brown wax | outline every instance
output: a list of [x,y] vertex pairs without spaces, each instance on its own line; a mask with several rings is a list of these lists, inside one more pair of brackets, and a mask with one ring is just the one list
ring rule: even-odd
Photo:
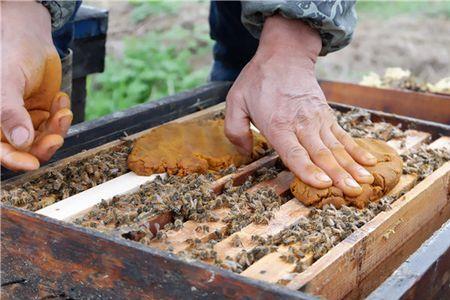
[[217,120],[192,121],[181,123],[173,123],[164,125],[157,128],[145,135],[137,139],[134,143],[133,149],[128,158],[128,165],[130,169],[139,175],[150,175],[154,173],[161,173],[165,172],[182,176],[192,173],[204,173],[208,171],[217,171],[233,165],[237,167],[250,162],[260,157],[268,147],[266,141],[259,133],[253,132],[254,147],[252,155],[244,155],[240,154],[232,143],[228,140],[224,134],[224,122],[221,118]]

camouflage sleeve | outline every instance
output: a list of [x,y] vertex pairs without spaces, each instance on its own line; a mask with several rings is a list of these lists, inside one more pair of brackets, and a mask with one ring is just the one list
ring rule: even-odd
[[48,10],[51,16],[52,30],[53,31],[60,29],[71,17],[74,12],[76,8],[76,0],[49,0],[51,1],[38,0],[38,2],[45,6]]
[[242,22],[252,35],[258,38],[261,32],[265,18],[272,15],[279,13],[286,18],[303,20],[312,27],[317,29],[322,39],[322,49],[319,55],[326,55],[326,54],[340,49],[348,45],[352,37],[357,18],[354,6],[356,1],[337,0],[333,1],[268,1],[242,1]]

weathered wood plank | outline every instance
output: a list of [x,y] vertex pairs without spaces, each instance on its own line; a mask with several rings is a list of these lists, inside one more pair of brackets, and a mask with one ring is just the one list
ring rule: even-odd
[[[289,288],[302,290],[331,299],[340,299],[350,292],[379,264],[386,260],[392,252],[399,248],[417,233],[423,225],[437,216],[448,203],[448,192],[450,176],[450,161],[430,175],[394,203],[391,210],[381,213],[334,248],[305,271],[297,276],[288,284]],[[346,274],[340,277],[339,274]]]
[[430,144],[429,148],[434,149],[444,149],[448,151],[450,151],[450,137],[446,136],[444,136],[439,138],[431,144]]
[[[438,214],[425,224],[421,224],[419,231],[414,234],[414,238],[409,239],[406,243],[392,252],[390,254],[382,263],[377,265],[372,272],[365,277],[358,285],[358,289],[353,289],[350,293],[345,296],[345,299],[360,299],[364,298],[377,288],[386,279],[420,247],[434,232],[440,228],[442,224],[449,220],[450,212],[450,203],[448,203]],[[433,286],[438,286],[441,284],[436,280]],[[425,298],[419,297],[418,299],[423,299]],[[450,282],[450,277],[447,278]],[[442,299],[438,297],[435,299]],[[432,288],[430,284],[429,288]]]
[[250,192],[254,192],[259,189],[266,187],[270,187],[274,189],[276,194],[281,196],[287,193],[290,189],[290,185],[294,178],[294,174],[288,171],[281,171],[275,178],[261,182],[261,183],[252,187],[247,191]]
[[12,299],[56,298],[87,299],[161,299],[175,298],[184,299],[218,298],[236,299],[311,299],[306,294],[271,285],[263,284],[213,266],[209,266],[195,261],[187,261],[170,254],[133,242],[103,234],[96,231],[76,226],[12,207],[1,205],[1,215],[2,241],[1,245],[2,299],[8,296]]
[[[280,232],[284,229],[299,223],[301,217],[305,217],[309,214],[310,209],[304,206],[301,202],[294,198],[282,205],[279,210],[276,211],[273,218],[269,220],[269,224],[259,224],[253,223],[245,227],[238,232],[234,233],[214,246],[214,249],[217,253],[217,257],[223,260],[227,257],[234,258],[243,250],[249,251],[258,245],[258,243],[250,238],[254,235],[262,237],[266,237],[269,235],[274,235]],[[234,245],[233,240],[238,237],[241,242],[240,245]]]
[[[407,262],[403,263],[390,277],[367,298],[367,300],[402,299],[446,299],[450,294],[450,221],[447,221],[444,225],[433,234],[414,254],[409,257]],[[422,228],[427,229],[428,224]],[[450,209],[449,204],[446,209]],[[442,291],[446,292],[439,295]]]
[[424,93],[393,89],[387,89],[363,86],[355,84],[327,81],[319,81],[325,95],[328,100],[364,108],[397,114],[446,124],[450,124],[450,97],[447,95],[441,95],[430,93]]
[[72,221],[76,218],[86,213],[103,200],[109,200],[116,196],[125,194],[137,191],[141,185],[154,180],[158,176],[165,177],[167,174],[156,174],[149,176],[140,176],[132,172],[130,172],[72,196],[36,211],[36,213],[60,220],[68,221]]

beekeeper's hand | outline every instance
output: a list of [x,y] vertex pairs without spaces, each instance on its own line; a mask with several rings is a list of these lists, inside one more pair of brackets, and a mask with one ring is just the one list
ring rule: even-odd
[[242,71],[229,92],[227,99],[225,130],[227,137],[243,152],[249,153],[252,148],[252,137],[248,122],[252,121],[278,153],[289,169],[304,182],[318,188],[325,188],[334,185],[342,189],[347,195],[356,196],[363,191],[358,183],[371,183],[373,179],[372,175],[360,165],[372,165],[376,163],[376,158],[358,146],[352,138],[339,126],[333,113],[327,102],[315,76],[314,67],[316,59],[321,49],[321,40],[318,33],[300,20],[289,20],[279,16],[268,17],[265,22],[257,52],[253,58]]
[[2,68],[1,77],[1,143],[0,156],[2,165],[12,170],[31,170],[39,168],[40,163],[48,160],[63,143],[63,138],[70,126],[73,116],[70,110],[70,98],[64,93],[60,92],[61,76],[61,64],[60,59],[52,41],[50,14],[44,6],[34,1],[28,2],[13,2],[1,1],[2,14],[1,23],[2,32],[1,41],[2,48],[1,63]]

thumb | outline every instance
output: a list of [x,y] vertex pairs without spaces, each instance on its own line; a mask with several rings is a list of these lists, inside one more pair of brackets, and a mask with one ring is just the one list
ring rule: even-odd
[[238,151],[243,154],[250,155],[253,150],[253,137],[252,133],[250,129],[250,119],[244,107],[244,101],[242,97],[230,91],[227,97],[226,102],[225,125],[225,134],[230,141],[237,147]]
[[20,104],[23,103],[22,99],[15,101],[7,101],[10,100],[17,100],[9,98],[2,102],[0,114],[0,119],[2,134],[2,138],[6,138],[12,146],[18,149],[25,149],[29,147],[32,143],[34,139],[34,130],[30,116],[28,112],[25,107]]

